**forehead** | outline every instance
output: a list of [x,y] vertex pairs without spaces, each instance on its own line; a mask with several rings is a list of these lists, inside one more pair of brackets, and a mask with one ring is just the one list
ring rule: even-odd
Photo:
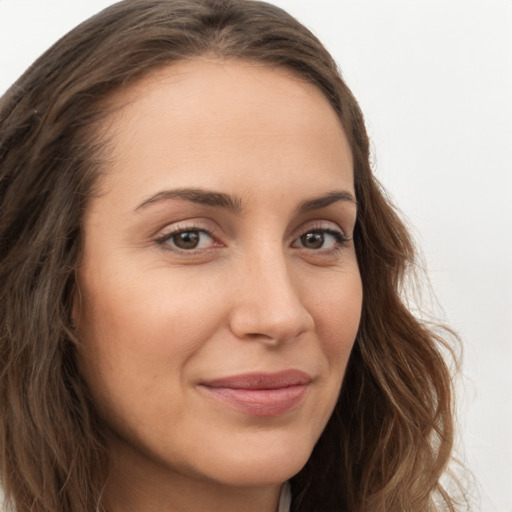
[[317,175],[328,168],[336,179],[340,178],[340,171],[349,171],[350,176],[344,176],[352,182],[352,156],[339,118],[320,89],[304,80],[288,69],[251,62],[201,58],[194,60],[180,62],[151,73],[112,97],[111,102],[114,112],[105,126],[110,143],[111,164],[106,183],[127,174],[129,169],[138,169],[137,181],[150,181],[158,175],[171,173],[178,181],[191,172],[204,171],[205,186],[214,187],[230,173],[232,177],[249,176],[256,166],[259,174],[268,174],[269,179],[296,166],[301,168],[305,176]]
[[[242,59],[203,56],[192,59],[178,61],[168,66],[151,71],[121,90],[116,91],[110,99],[110,103],[121,109],[137,103],[143,109],[145,102],[149,102],[166,93],[161,89],[166,86],[172,87],[175,96],[185,94],[178,100],[181,105],[186,98],[196,103],[200,100],[201,107],[223,101],[225,91],[230,93],[229,103],[234,106],[239,105],[239,100],[247,107],[258,105],[262,100],[266,103],[274,99],[281,101],[287,98],[289,103],[300,102],[305,110],[310,104],[319,102],[337,118],[337,116],[322,91],[292,69],[260,62]],[[172,96],[168,96],[164,101],[172,103]]]

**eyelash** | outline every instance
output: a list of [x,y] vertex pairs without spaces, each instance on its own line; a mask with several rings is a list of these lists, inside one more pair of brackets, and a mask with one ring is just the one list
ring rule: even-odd
[[[181,249],[175,246],[171,246],[168,242],[183,233],[193,233],[206,234],[211,240],[215,242],[216,238],[209,230],[192,225],[190,226],[179,226],[174,229],[159,236],[153,241],[164,250],[176,252],[186,255],[193,255],[210,249],[212,247],[204,248]],[[292,247],[304,236],[310,234],[319,234],[333,236],[335,244],[331,249],[310,249],[303,247],[306,250],[316,253],[328,254],[337,252],[349,244],[352,239],[348,237],[340,230],[324,227],[320,225],[314,225],[303,231],[293,240]]]
[[172,247],[168,242],[179,235],[185,233],[189,233],[194,232],[198,233],[205,234],[211,239],[215,242],[215,236],[209,231],[203,228],[192,225],[191,226],[181,227],[179,226],[169,232],[164,233],[160,236],[155,239],[155,243],[157,244],[164,250],[172,251],[188,255],[192,255],[205,250],[206,249],[195,249],[195,248],[188,250],[177,247]]
[[322,252],[326,254],[337,252],[348,245],[351,240],[352,239],[348,237],[340,230],[333,229],[320,226],[313,226],[315,227],[310,227],[302,232],[295,240],[293,245],[306,235],[311,234],[320,234],[324,236],[327,235],[334,237],[334,246],[329,249],[309,249],[306,247],[304,247],[305,250],[309,250],[313,252]]

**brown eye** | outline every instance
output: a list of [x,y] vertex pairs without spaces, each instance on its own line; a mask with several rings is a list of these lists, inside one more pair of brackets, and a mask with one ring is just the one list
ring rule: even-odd
[[195,249],[199,244],[200,240],[200,236],[198,231],[185,231],[177,234],[173,235],[171,239],[176,247],[180,249],[186,250]]
[[321,249],[325,242],[325,237],[323,232],[314,231],[310,232],[304,234],[300,237],[301,245],[308,249]]
[[345,236],[343,232],[337,230],[331,229],[316,228],[305,232],[292,244],[292,246],[311,250],[322,250],[326,251],[333,250],[337,247],[342,246],[347,243],[349,239]]
[[158,244],[169,246],[170,249],[174,249],[180,251],[192,251],[196,249],[206,249],[214,245],[214,241],[211,235],[206,231],[198,229],[186,229],[184,230],[179,230],[164,236],[157,240]]

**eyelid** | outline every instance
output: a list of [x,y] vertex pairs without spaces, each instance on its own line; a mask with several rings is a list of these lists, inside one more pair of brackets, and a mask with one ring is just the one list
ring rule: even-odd
[[352,240],[352,237],[346,234],[345,230],[337,223],[332,221],[324,220],[316,220],[307,222],[294,231],[293,235],[291,236],[292,240],[295,240],[304,234],[311,231],[319,231],[332,232],[339,233],[342,237],[348,241]]
[[[222,235],[216,223],[208,219],[188,219],[169,224],[163,228],[152,238],[154,243],[163,250],[169,251],[179,254],[191,256],[195,254],[204,253],[212,249],[226,246],[222,239]],[[313,220],[305,223],[295,230],[290,238],[290,245],[292,248],[305,233],[317,231],[323,232],[336,238],[336,247],[328,249],[313,249],[305,247],[295,246],[296,248],[318,253],[326,253],[338,250],[344,245],[352,240],[352,237],[347,236],[343,228],[336,222],[329,220]],[[206,234],[211,238],[212,242],[208,247],[204,247],[189,249],[182,249],[167,242],[174,236],[187,231],[195,231]]]
[[[224,246],[220,239],[220,238],[213,227],[208,227],[204,226],[204,221],[191,220],[189,221],[181,221],[167,225],[156,234],[153,240],[162,250],[166,250],[181,254],[193,255],[193,254],[207,251],[212,248]],[[187,231],[196,231],[202,233],[206,233],[211,239],[213,243],[209,247],[203,248],[199,248],[187,250],[165,243],[174,236]]]
[[[296,230],[291,242],[290,247],[310,257],[323,259],[328,256],[333,256],[341,253],[346,246],[352,241],[352,238],[347,236],[344,231],[337,223],[330,221],[319,221],[317,220],[310,223],[307,223],[298,230]],[[302,239],[304,235],[315,232],[323,234],[323,241],[322,246],[317,248],[304,246]],[[332,238],[328,243],[328,237]],[[326,246],[324,247],[324,241]]]

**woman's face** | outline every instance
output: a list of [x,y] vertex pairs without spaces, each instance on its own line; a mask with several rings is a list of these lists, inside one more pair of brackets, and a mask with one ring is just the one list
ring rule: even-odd
[[100,193],[91,200],[84,219],[84,243],[74,315],[84,343],[79,362],[101,414],[111,429],[111,447],[125,468],[137,468],[141,475],[159,470],[185,478],[231,485],[268,485],[284,481],[302,469],[333,410],[359,324],[363,292],[352,237],[356,215],[351,152],[337,116],[320,91],[287,71],[245,62],[202,60],[182,63],[150,75],[116,96],[114,103],[120,106],[105,128],[111,140],[109,169],[99,182]]

